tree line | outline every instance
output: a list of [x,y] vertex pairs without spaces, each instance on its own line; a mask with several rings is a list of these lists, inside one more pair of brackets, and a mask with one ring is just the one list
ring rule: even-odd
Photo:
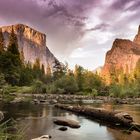
[[123,69],[117,69],[116,71],[116,69],[112,67],[112,69],[110,71],[110,80],[111,82],[109,88],[109,94],[110,96],[119,97],[139,97],[140,95],[140,59],[139,59],[136,64],[135,68],[130,74],[128,71],[128,66],[126,66],[126,72],[124,73]]
[[19,52],[18,40],[13,28],[9,36],[9,41],[7,46],[5,46],[5,42],[3,34],[0,28],[0,91],[4,91],[9,92],[14,92],[16,91],[30,93],[40,93],[63,94],[80,94],[97,96],[98,95],[118,97],[131,97],[135,96],[140,97],[140,59],[139,59],[133,72],[131,73],[124,73],[122,69],[118,70],[112,67],[110,71],[110,77],[111,81],[109,85],[104,81],[104,79],[97,74],[91,71],[87,70],[80,66],[76,65],[74,70],[70,70],[67,63],[66,64],[62,64],[56,59],[51,67],[48,62],[46,70],[43,65],[37,57],[34,64],[24,61],[24,57],[23,48]]

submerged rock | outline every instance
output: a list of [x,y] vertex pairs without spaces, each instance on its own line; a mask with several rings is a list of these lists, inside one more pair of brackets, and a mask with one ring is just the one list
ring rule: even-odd
[[25,98],[23,97],[15,97],[15,99],[9,103],[15,103],[13,104],[17,103],[20,103],[25,101]]
[[48,140],[52,137],[49,135],[43,135],[43,136],[36,138],[30,140]]
[[57,119],[53,121],[55,122],[54,123],[58,125],[67,126],[68,126],[72,128],[80,128],[79,122],[73,120],[67,119]]
[[65,127],[60,127],[59,130],[64,131],[65,131],[69,128]]
[[35,99],[32,101],[34,104],[39,104],[41,102],[39,100]]

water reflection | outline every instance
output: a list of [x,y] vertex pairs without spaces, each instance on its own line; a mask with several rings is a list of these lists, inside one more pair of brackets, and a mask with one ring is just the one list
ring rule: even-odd
[[[133,133],[129,135],[124,133],[120,130],[117,130],[109,128],[105,126],[101,126],[97,123],[84,117],[75,115],[72,113],[55,108],[53,106],[43,105],[23,104],[16,105],[12,105],[6,104],[8,105],[2,105],[0,106],[0,110],[7,112],[6,115],[6,119],[9,118],[14,118],[18,123],[21,128],[26,128],[25,131],[25,140],[29,140],[32,138],[40,136],[45,134],[49,134],[52,136],[52,140],[140,140],[140,133],[136,132],[131,132]],[[57,117],[63,117],[73,119],[79,121],[82,127],[78,129],[74,129],[68,128],[68,131],[63,132],[58,130],[59,126],[53,124],[53,120]],[[139,122],[140,122],[140,106],[132,106],[128,105],[114,106],[105,104],[103,105],[95,105],[93,106],[99,107],[103,107],[109,110],[113,110],[115,109],[127,112],[133,115],[135,119]]]
[[135,132],[135,131],[130,134],[125,133],[121,130],[116,131],[115,129],[107,128],[107,130],[111,133],[114,138],[114,140],[140,140],[140,136],[139,132]]

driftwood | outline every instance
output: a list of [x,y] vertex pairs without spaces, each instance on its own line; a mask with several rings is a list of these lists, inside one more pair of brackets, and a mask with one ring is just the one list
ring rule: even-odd
[[139,131],[140,133],[140,124],[138,124],[134,122],[132,117],[128,114],[126,113],[113,111],[109,111],[104,109],[100,109],[88,107],[76,106],[71,106],[59,104],[57,105],[55,105],[55,107],[69,111],[76,113],[80,115],[85,115],[83,116],[90,117],[92,119],[100,121],[104,123],[107,123],[111,125],[111,126],[118,127],[124,127],[129,129]]

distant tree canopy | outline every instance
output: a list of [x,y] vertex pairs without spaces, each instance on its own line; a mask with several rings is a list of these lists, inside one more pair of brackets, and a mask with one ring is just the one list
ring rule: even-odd
[[139,81],[140,83],[140,58],[136,64],[136,67],[134,73],[134,75],[135,79]]
[[[111,84],[109,88],[109,93],[111,96],[120,97],[124,97],[128,96],[126,97],[140,96],[140,59],[139,59],[136,64],[134,71],[130,73],[128,71],[128,67],[126,64],[126,72],[124,73],[122,69],[117,70],[116,72],[112,73],[112,80]],[[118,80],[113,80],[116,79]]]

